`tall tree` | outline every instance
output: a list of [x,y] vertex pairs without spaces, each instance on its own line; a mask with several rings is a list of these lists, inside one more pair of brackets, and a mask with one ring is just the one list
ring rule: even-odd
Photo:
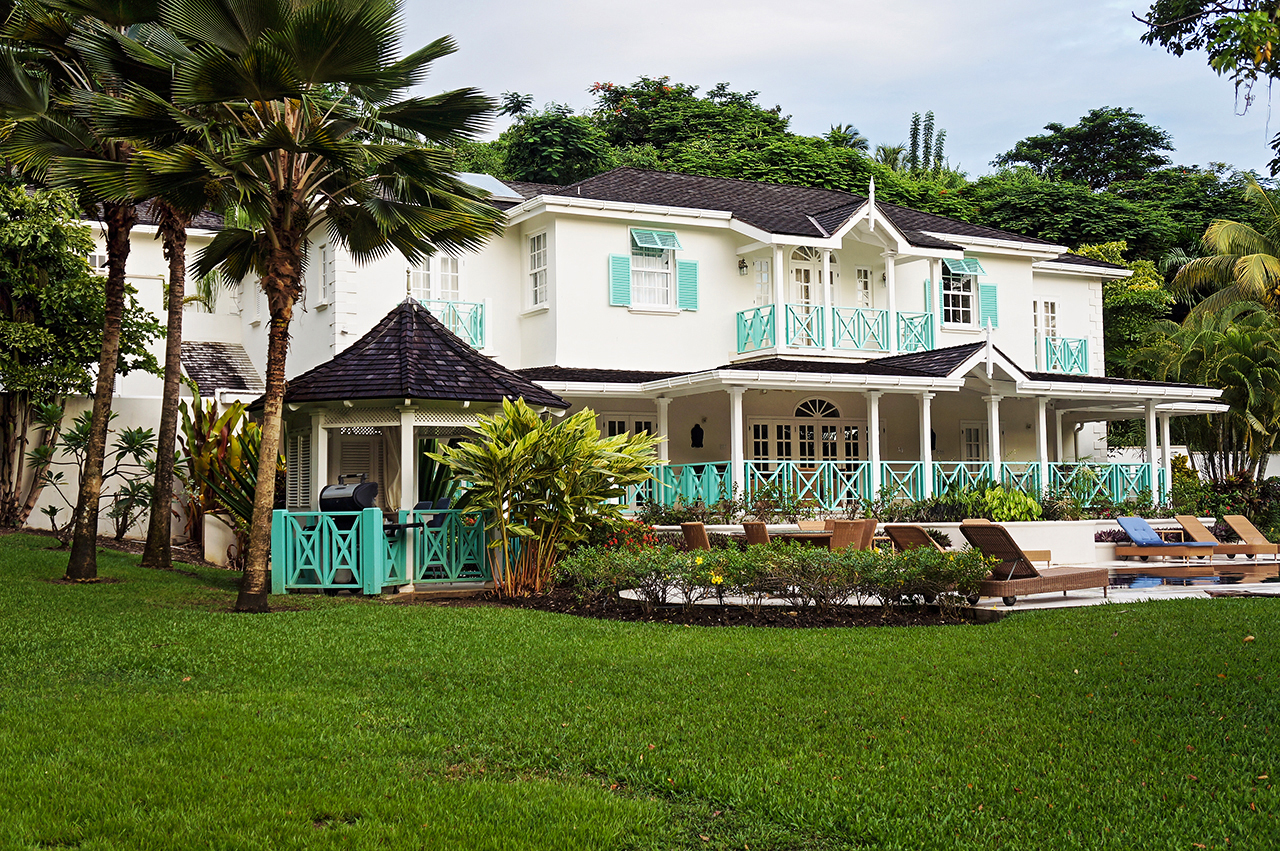
[[1027,166],[1045,178],[1085,184],[1092,189],[1102,189],[1119,180],[1137,180],[1150,171],[1168,165],[1171,160],[1159,152],[1172,150],[1172,139],[1166,131],[1143,121],[1143,116],[1128,108],[1103,107],[1091,110],[1076,125],[1068,126],[1055,122],[1044,125],[1048,133],[1023,139],[1010,150],[996,157],[991,164],[998,167]]
[[787,133],[788,118],[781,115],[781,107],[765,108],[756,103],[759,92],[733,92],[726,83],[719,83],[702,97],[697,96],[698,87],[671,82],[667,77],[652,78],[642,77],[631,85],[618,85],[606,82],[593,84],[589,90],[597,99],[592,116],[611,144],[620,147],[651,144],[661,152],[674,145],[708,139],[779,137]]
[[834,146],[848,148],[862,152],[868,152],[870,148],[869,140],[859,132],[853,124],[833,124],[825,136],[826,140]]
[[[259,0],[252,5],[228,0],[164,0],[160,20],[181,41],[201,46],[174,71],[173,105],[138,87],[111,103],[96,103],[123,132],[132,122],[138,135],[180,134],[192,110],[200,110],[211,146],[186,142],[140,152],[127,179],[105,178],[119,195],[139,195],[152,185],[198,180],[220,208],[239,205],[252,226],[224,228],[196,260],[198,275],[219,267],[236,280],[257,272],[269,305],[270,316],[260,458],[273,459],[278,456],[289,325],[302,288],[302,268],[309,236],[320,227],[361,261],[398,250],[412,262],[438,249],[464,250],[501,231],[501,214],[451,173],[451,153],[443,144],[475,134],[494,104],[472,88],[397,100],[397,96],[420,81],[432,62],[455,51],[453,40],[444,37],[396,61],[401,23],[399,5],[387,0],[321,0],[301,6],[290,0]],[[275,498],[275,476],[258,476],[245,570],[236,607],[242,611],[266,611],[271,515]]]
[[[0,185],[0,505],[0,527],[20,527],[27,520],[43,489],[42,473],[49,468],[61,428],[62,400],[70,394],[88,394],[93,389],[92,367],[98,363],[105,298],[102,279],[91,273],[84,259],[94,248],[89,229],[79,223],[80,212],[72,194],[42,190],[27,191],[17,184]],[[146,345],[160,332],[157,324],[132,298],[128,299],[122,333],[120,373],[136,368],[151,370],[157,366]]]
[[506,144],[504,170],[512,179],[557,184],[568,184],[604,171],[610,167],[609,147],[601,131],[587,118],[574,115],[567,105],[552,103],[545,110],[521,113],[514,125],[501,135]]
[[[134,148],[127,142],[97,134],[87,121],[86,102],[97,94],[111,99],[123,93],[124,80],[100,61],[99,46],[157,18],[155,0],[21,0],[12,6],[3,29],[3,51],[0,55],[0,115],[14,122],[0,145],[0,152],[33,180],[44,181],[52,165],[67,157],[119,163],[128,161]],[[96,547],[103,464],[126,305],[125,267],[137,214],[133,199],[101,199],[85,193],[85,201],[97,203],[106,228],[107,268],[103,329],[90,432],[78,494],[67,577],[80,582],[97,578]]]

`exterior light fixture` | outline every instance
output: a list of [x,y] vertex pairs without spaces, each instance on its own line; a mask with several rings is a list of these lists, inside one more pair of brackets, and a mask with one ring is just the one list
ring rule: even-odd
[[745,258],[740,258],[738,262],[738,272],[740,276],[746,276],[748,273],[748,263]]

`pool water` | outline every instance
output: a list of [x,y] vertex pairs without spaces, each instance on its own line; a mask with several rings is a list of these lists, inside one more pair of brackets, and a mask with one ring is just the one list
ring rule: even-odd
[[1139,589],[1163,586],[1222,586],[1246,583],[1280,583],[1280,566],[1272,561],[1262,564],[1245,561],[1241,564],[1227,564],[1156,567],[1147,565],[1118,568],[1112,566],[1110,586]]

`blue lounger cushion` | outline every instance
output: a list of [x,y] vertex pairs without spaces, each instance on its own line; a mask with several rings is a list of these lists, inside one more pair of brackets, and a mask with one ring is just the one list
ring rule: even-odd
[[1116,520],[1135,545],[1142,547],[1158,547],[1167,546],[1190,547],[1213,547],[1217,545],[1212,542],[1183,542],[1172,544],[1163,540],[1149,524],[1145,519],[1138,517],[1121,517]]

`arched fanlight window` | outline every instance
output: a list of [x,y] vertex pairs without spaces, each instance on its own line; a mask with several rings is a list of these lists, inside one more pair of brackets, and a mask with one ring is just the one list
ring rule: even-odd
[[[794,262],[807,262],[820,263],[822,259],[822,250],[806,246],[802,246],[794,249],[791,259]],[[832,253],[829,261],[831,266],[836,266],[838,262],[836,255]]]
[[839,418],[840,414],[838,409],[831,403],[823,399],[810,399],[799,404],[795,410],[795,416],[799,418]]

